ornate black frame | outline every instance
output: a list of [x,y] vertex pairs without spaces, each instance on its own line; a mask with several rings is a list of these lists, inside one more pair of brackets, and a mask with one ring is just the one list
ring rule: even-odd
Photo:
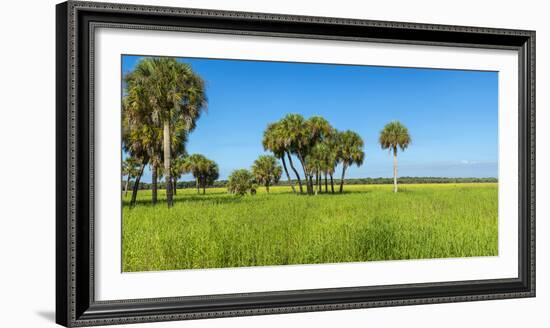
[[[530,31],[332,18],[251,13],[70,1],[57,5],[56,111],[56,201],[57,217],[56,240],[56,322],[65,326],[82,326],[298,312],[465,301],[527,297],[535,297],[535,31]],[[94,119],[93,88],[93,42],[95,27],[172,30],[258,35],[269,37],[289,37],[449,46],[509,49],[517,50],[519,57],[519,207],[518,211],[519,229],[519,277],[512,279],[497,279],[416,284],[307,290],[152,299],[139,299],[112,301],[95,301],[94,296],[93,156],[94,152],[93,124]]]

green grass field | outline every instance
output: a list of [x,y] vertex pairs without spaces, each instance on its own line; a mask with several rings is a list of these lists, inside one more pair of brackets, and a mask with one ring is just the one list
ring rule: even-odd
[[129,193],[123,204],[123,272],[140,271],[273,265],[354,262],[384,260],[484,256],[498,255],[498,185],[494,183],[474,184],[436,184],[400,185],[400,191],[394,195],[391,185],[346,185],[344,194],[320,194],[316,196],[293,195],[288,187],[272,187],[269,195],[260,187],[257,195],[240,197],[228,194],[224,188],[208,188],[205,195],[197,195],[195,189],[178,189],[173,209],[166,208],[163,192],[159,192],[159,204],[152,207],[150,191],[139,191],[138,205],[131,209],[128,205]]

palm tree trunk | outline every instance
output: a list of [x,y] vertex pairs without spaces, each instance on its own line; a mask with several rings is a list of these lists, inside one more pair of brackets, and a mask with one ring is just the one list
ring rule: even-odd
[[293,164],[292,158],[289,152],[287,152],[288,160],[289,158],[289,163],[291,167],[295,174],[298,181],[300,192],[301,193],[303,193],[303,189],[301,180],[297,170],[296,169]]
[[306,191],[308,195],[312,194],[312,176],[308,174],[307,176],[306,174]]
[[267,193],[269,193],[269,183],[268,181],[265,185]]
[[200,188],[199,181],[199,177],[197,177],[196,180],[196,184],[197,194],[200,194]]
[[322,177],[320,172],[318,172],[317,175],[317,188],[318,192],[322,192]]
[[324,175],[325,189],[325,193],[328,193],[328,183],[327,174],[325,171]]
[[177,193],[177,179],[176,177],[172,177],[172,181],[173,187],[172,186],[173,192],[174,197]]
[[144,159],[141,166],[140,170],[134,182],[134,184],[132,190],[132,196],[130,204],[130,206],[134,206],[136,202],[137,194],[139,187],[140,180],[142,176],[146,163],[147,165],[148,160],[146,159]]
[[317,195],[319,190],[319,177],[318,173],[315,173],[315,179],[316,177],[315,186],[315,195]]
[[296,191],[289,174],[287,168],[284,153],[283,156],[281,158],[284,170],[290,185],[292,189],[293,193],[296,193]]
[[345,172],[347,168],[347,166],[344,162],[342,170],[342,175],[340,183],[340,187],[339,192],[341,193],[343,192],[343,188],[344,182]]
[[130,176],[128,176],[128,177],[125,184],[124,192],[124,196],[127,197],[128,192],[128,188],[130,180]]
[[311,176],[306,168],[305,161],[303,157],[299,151],[297,154],[297,155],[300,162],[302,166],[306,180],[307,195],[308,194],[312,194],[312,180]]
[[318,174],[316,171],[314,174],[315,178],[314,185],[314,191],[316,195],[318,192],[318,187],[319,183],[318,183],[319,181]]
[[333,174],[331,172],[330,174],[331,188],[331,192],[334,194],[335,193],[334,186]]
[[203,196],[205,193],[206,184],[203,184],[202,188],[203,186]]
[[397,183],[397,148],[394,148],[394,157],[393,166],[394,184],[394,192],[395,194],[398,190]]
[[[170,124],[169,120],[165,120],[163,130],[163,138],[164,158],[165,180],[167,182],[171,181],[171,154],[170,131]],[[173,202],[172,187],[171,183],[166,183],[166,191],[167,203],[168,207],[173,207]]]
[[158,196],[157,198],[158,192],[157,193],[158,187],[158,168],[156,164],[153,165],[152,174],[152,203],[155,204],[157,203]]

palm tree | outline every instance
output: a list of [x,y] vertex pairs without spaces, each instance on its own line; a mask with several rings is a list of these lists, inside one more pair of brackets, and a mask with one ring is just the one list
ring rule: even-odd
[[322,140],[317,142],[310,151],[306,159],[308,166],[315,170],[317,184],[321,184],[322,175],[324,175],[325,192],[328,192],[328,178],[330,177],[332,193],[334,193],[334,183],[333,174],[338,163],[340,151],[339,134],[335,128],[330,133],[323,137]]
[[[268,150],[272,152],[276,158],[280,159],[283,165],[283,168],[290,185],[293,192],[296,193],[295,187],[289,174],[286,163],[285,157],[287,154],[287,150],[286,150],[283,142],[281,124],[278,122],[269,124],[264,132],[262,143],[264,150]],[[297,174],[297,179],[299,183],[300,187],[302,190],[301,182],[299,177]]]
[[206,185],[207,186],[211,186],[219,177],[219,170],[218,166],[215,162],[211,160],[207,160],[207,161],[204,166],[203,172],[202,173],[202,177],[201,181],[202,181],[203,194],[205,194]]
[[306,163],[306,158],[313,147],[319,142],[328,137],[333,130],[329,123],[324,118],[317,116],[312,117],[306,121],[300,114],[288,114],[279,122],[282,126],[283,142],[284,146],[291,153],[296,155],[302,166],[306,180],[307,190],[308,194],[313,194],[313,175],[310,170],[311,166]]
[[[204,83],[200,77],[194,73],[189,65],[172,58],[146,58],[139,62],[127,81],[129,95],[135,89],[140,90],[147,108],[150,109],[150,115],[154,123],[159,122],[162,127],[162,146],[165,180],[171,182],[171,164],[173,137],[182,135],[174,132],[176,126],[183,127],[186,133],[193,130],[196,122],[206,105],[206,97],[204,89]],[[170,208],[173,204],[172,183],[166,183],[167,204]]]
[[[127,93],[123,101],[123,142],[127,152],[136,153],[136,148],[141,153],[147,153],[139,155],[146,160],[144,164],[150,164],[152,175],[152,202],[154,205],[157,201],[157,192],[158,170],[162,162],[160,153],[162,148],[162,131],[158,119],[152,116],[153,108],[149,102],[148,97],[146,81],[148,72],[134,71],[127,75],[125,79],[127,89]],[[137,191],[136,185],[134,188],[131,204],[135,203]]]
[[312,147],[320,141],[322,141],[329,137],[334,133],[334,129],[326,119],[320,116],[312,116],[307,121],[307,127],[310,131],[310,147]]
[[352,131],[348,130],[339,134],[339,158],[342,165],[342,177],[340,183],[340,193],[343,193],[343,188],[346,170],[349,166],[354,165],[361,166],[363,163],[365,155],[363,149],[364,143],[360,136],[356,133]]
[[200,193],[201,186],[203,190],[203,194],[205,194],[205,189],[207,185],[212,185],[214,181],[218,179],[219,175],[219,170],[218,166],[214,161],[207,159],[204,155],[198,154],[193,154],[185,159],[182,168],[185,172],[189,172],[195,177],[196,183],[197,193]]
[[200,154],[193,154],[186,158],[183,164],[183,170],[192,174],[195,179],[196,185],[197,193],[200,193],[201,182],[200,182],[202,171],[204,167],[204,163],[208,160],[206,157]]
[[383,130],[380,133],[379,142],[382,149],[388,149],[393,152],[394,159],[393,164],[394,188],[394,192],[397,192],[397,153],[399,147],[403,151],[409,146],[412,141],[407,128],[402,124],[398,121],[392,121],[384,126]]
[[127,177],[126,179],[124,191],[124,195],[127,196],[129,184],[132,178],[136,177],[138,175],[140,167],[140,163],[139,162],[136,158],[129,156],[123,161],[122,168],[122,175]]
[[276,184],[279,180],[282,174],[282,170],[280,165],[278,165],[276,157],[269,155],[261,155],[254,163],[252,167],[252,172],[257,182],[263,184],[265,187],[268,194],[269,192],[269,188],[271,184]]
[[151,194],[152,198],[151,200],[153,204],[157,204],[158,192],[159,168],[160,164],[159,166],[160,160],[156,157],[150,161],[152,161],[152,162],[150,166],[151,172],[151,188],[152,192]]
[[183,174],[188,173],[185,169],[184,165],[185,159],[185,155],[181,155],[176,157],[175,157],[172,162],[172,166],[171,168],[172,172],[171,177],[172,175],[172,180],[171,182],[173,186],[172,187],[175,196],[177,193],[177,186],[178,180]]
[[315,195],[320,191],[320,176],[323,170],[324,165],[326,146],[322,143],[317,143],[311,150],[306,157],[306,164],[308,167],[308,171],[310,172],[311,176],[315,176],[315,188],[316,186]]
[[[318,116],[314,116],[307,119],[305,129],[310,133],[307,135],[308,143],[306,150],[307,154],[311,153],[315,148],[317,144],[321,143],[332,135],[334,130],[328,121],[322,117]],[[324,156],[323,152],[328,151],[325,149],[321,151],[317,150],[319,153],[309,158],[315,162],[313,165],[308,165],[313,171],[309,171],[309,192],[313,194],[313,177],[315,174],[317,188],[319,189],[319,177]]]
[[340,133],[335,129],[330,137],[323,141],[327,149],[324,161],[325,183],[325,191],[328,191],[327,181],[327,175],[330,177],[331,191],[333,194],[335,192],[334,187],[334,175],[340,156],[339,137]]
[[264,133],[263,145],[265,150],[271,150],[277,158],[281,158],[287,177],[290,182],[290,177],[286,169],[285,152],[289,163],[297,178],[301,194],[303,191],[300,176],[293,164],[292,159],[292,155],[296,156],[302,166],[308,194],[313,194],[314,190],[313,185],[313,177],[315,176],[317,188],[319,190],[321,170],[319,161],[315,166],[308,162],[308,157],[310,162],[319,160],[318,155],[310,157],[310,153],[318,143],[328,139],[334,134],[334,130],[326,119],[319,116],[314,116],[306,120],[300,114],[288,114],[276,123],[270,124]]
[[141,178],[145,167],[149,161],[149,152],[151,141],[151,135],[149,127],[147,123],[148,118],[141,109],[147,105],[141,103],[141,98],[135,95],[142,91],[136,88],[123,100],[122,123],[122,131],[123,149],[125,153],[134,158],[140,162],[140,167],[135,179],[132,189],[132,193],[130,206],[134,206],[136,202],[138,192]]
[[[305,119],[300,114],[287,114],[284,118],[279,121],[280,127],[280,134],[278,134],[284,147],[287,152],[287,156],[290,165],[297,177],[301,193],[303,192],[302,185],[298,172],[294,166],[293,163],[291,154],[295,154],[301,163],[306,181],[306,185],[308,185],[308,173],[305,164],[305,158],[309,141],[309,132],[308,132]],[[309,186],[308,191],[309,193]]]

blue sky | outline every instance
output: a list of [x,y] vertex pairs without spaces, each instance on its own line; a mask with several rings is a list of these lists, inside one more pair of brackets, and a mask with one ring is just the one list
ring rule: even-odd
[[[217,162],[220,168],[220,179],[225,179],[233,169],[248,168],[259,155],[266,153],[261,144],[263,132],[268,123],[276,121],[288,113],[300,113],[306,118],[315,115],[323,116],[338,130],[349,129],[359,133],[365,142],[365,161],[362,167],[353,167],[346,172],[348,178],[392,176],[392,156],[377,143],[379,132],[388,121],[398,120],[407,126],[413,141],[407,150],[398,154],[399,176],[478,177],[498,177],[498,72],[322,64],[314,64],[208,59],[178,58],[187,63],[205,80],[208,99],[208,111],[197,121],[197,127],[190,135],[187,148],[189,154],[200,153]],[[143,56],[122,56],[122,74],[129,73]],[[150,171],[146,170],[142,181],[151,182]],[[181,180],[192,180],[190,174]],[[338,167],[336,177],[341,173]]]

